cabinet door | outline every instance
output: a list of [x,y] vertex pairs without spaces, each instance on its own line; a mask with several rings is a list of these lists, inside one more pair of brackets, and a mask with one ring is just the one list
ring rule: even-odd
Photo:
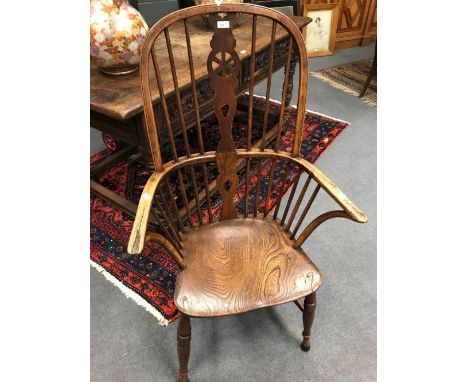
[[341,0],[341,5],[338,22],[336,42],[336,48],[342,48],[360,45],[365,29],[370,0]]
[[376,41],[377,33],[377,0],[371,0],[368,14],[366,18],[367,20],[365,29],[363,37],[362,45],[365,45],[371,42]]

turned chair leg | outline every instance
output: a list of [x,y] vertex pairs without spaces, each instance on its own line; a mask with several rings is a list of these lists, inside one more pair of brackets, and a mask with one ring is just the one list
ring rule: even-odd
[[309,351],[310,347],[311,329],[315,314],[316,304],[316,293],[314,292],[306,297],[304,302],[303,319],[303,325],[304,329],[302,335],[303,333],[303,340],[301,344],[301,349],[304,351]]
[[178,324],[177,335],[177,348],[179,363],[179,373],[178,382],[188,382],[188,364],[190,352],[191,330],[190,317],[186,315],[182,314]]

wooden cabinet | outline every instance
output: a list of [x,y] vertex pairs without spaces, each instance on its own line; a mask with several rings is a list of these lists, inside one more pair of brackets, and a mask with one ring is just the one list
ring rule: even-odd
[[369,9],[367,15],[367,19],[362,40],[362,45],[366,45],[371,42],[375,42],[377,38],[377,0],[371,0],[370,2]]
[[336,36],[336,44],[335,49],[354,47],[355,46],[367,45],[372,42],[376,41],[377,35],[377,0],[303,0],[303,4],[338,3],[340,6]]

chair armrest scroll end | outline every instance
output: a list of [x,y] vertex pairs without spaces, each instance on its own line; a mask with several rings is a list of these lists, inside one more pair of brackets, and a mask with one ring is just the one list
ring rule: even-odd
[[351,200],[347,199],[343,202],[343,205],[344,209],[353,221],[363,224],[368,222],[368,217],[356,206],[354,204]]
[[139,229],[135,229],[135,226],[133,230],[132,228],[132,232],[127,246],[127,250],[128,254],[135,255],[139,255],[143,251],[145,242],[144,237],[141,233]]

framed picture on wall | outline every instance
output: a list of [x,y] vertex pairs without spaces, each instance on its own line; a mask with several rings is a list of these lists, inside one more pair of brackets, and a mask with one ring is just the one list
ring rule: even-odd
[[315,57],[331,55],[334,53],[335,45],[336,33],[338,18],[338,11],[339,3],[335,3],[331,4],[309,4],[303,6],[303,16],[311,17],[312,21],[303,29],[303,36],[306,44],[308,57]]

